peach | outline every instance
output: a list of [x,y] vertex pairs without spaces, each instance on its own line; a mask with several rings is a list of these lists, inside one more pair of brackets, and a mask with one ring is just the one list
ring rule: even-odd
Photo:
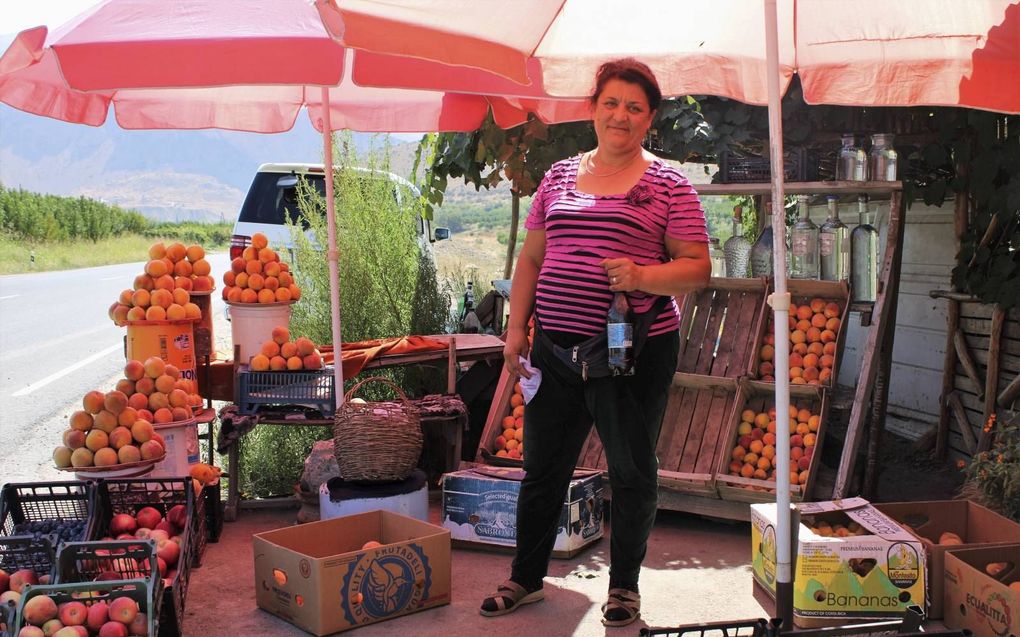
[[272,340],[279,345],[282,346],[290,340],[290,336],[288,328],[285,326],[276,326],[272,328],[271,335]]
[[190,408],[186,406],[180,406],[171,408],[172,419],[171,422],[175,422],[190,419],[192,414]]
[[55,465],[59,468],[66,468],[71,466],[71,458],[74,450],[65,446],[59,446],[54,449],[52,456]]
[[837,334],[841,323],[839,318],[834,317],[827,320],[825,326],[826,329]]
[[154,259],[147,262],[144,268],[145,273],[154,279],[156,279],[167,274],[168,270],[166,262],[161,259]]
[[109,437],[106,432],[98,429],[94,429],[86,435],[86,447],[94,453],[100,449],[105,448],[109,446]]
[[235,285],[238,287],[243,289],[248,287],[249,277],[248,272],[240,272],[235,277]]
[[85,446],[86,432],[71,429],[73,430],[66,430],[62,436],[62,440],[65,446],[73,450]]
[[141,455],[138,447],[131,445],[126,445],[117,450],[119,462],[123,464],[137,462],[141,460]]
[[225,300],[231,303],[241,303],[242,289],[239,287],[224,288]]
[[190,293],[193,289],[193,283],[190,277],[175,276],[174,279],[175,290],[179,289],[189,293],[190,298]]
[[196,276],[192,278],[193,284],[193,291],[198,292],[208,292],[213,290],[215,286],[215,280],[210,276]]
[[300,299],[301,294],[300,289],[295,283],[291,283],[288,287],[292,300],[296,301]]
[[144,613],[138,612],[132,622],[128,626],[130,635],[137,636],[143,636],[147,635],[147,615]]
[[807,353],[819,357],[824,354],[824,345],[819,342],[813,342],[808,345]]
[[322,362],[321,357],[318,352],[314,352],[307,356],[303,357],[303,365],[305,369],[314,370],[322,368]]
[[71,416],[69,422],[71,429],[84,432],[88,431],[93,427],[94,421],[93,416],[86,411],[75,411]]
[[268,239],[266,235],[259,232],[257,232],[252,235],[251,240],[251,248],[256,250],[260,250],[268,246]]
[[264,273],[267,277],[271,277],[278,278],[283,271],[280,266],[280,263],[276,261],[272,261],[265,264],[263,268]]
[[117,450],[109,447],[103,447],[103,448],[96,450],[94,454],[94,465],[98,467],[115,465],[119,462]]
[[258,292],[249,288],[245,288],[241,293],[240,302],[243,303],[258,303]]
[[226,286],[231,286],[235,285],[236,278],[236,274],[232,270],[224,273],[223,277],[223,281]]
[[153,421],[153,415],[151,411],[147,409],[139,409],[138,412],[139,420],[143,420],[150,423]]
[[153,440],[150,440],[141,444],[140,449],[141,456],[143,460],[157,459],[162,458],[165,454],[164,448],[157,442]]
[[201,311],[198,305],[194,303],[190,302],[184,305],[185,318],[190,319],[196,319],[201,318]]
[[131,435],[134,440],[140,443],[144,443],[152,439],[154,432],[152,424],[145,420],[140,419],[133,424],[131,428]]
[[186,248],[181,242],[175,242],[166,248],[166,257],[175,263],[176,263],[186,258]]
[[165,407],[155,410],[154,415],[154,423],[159,424],[164,424],[168,423],[173,422],[173,416],[172,411],[168,408]]
[[282,356],[278,355],[274,356],[270,359],[270,369],[276,371],[282,371],[287,369],[287,359]]
[[180,260],[174,264],[173,273],[176,277],[191,277],[193,270],[193,266],[188,260]]
[[184,390],[174,388],[168,394],[168,399],[171,407],[186,407],[188,394]]
[[821,312],[824,310],[826,303],[824,299],[819,298],[815,297],[810,300],[809,305],[812,312],[817,313]]
[[176,303],[173,303],[165,309],[166,319],[172,321],[178,321],[186,319],[186,313],[184,307]]
[[245,271],[249,276],[249,287],[251,284],[251,280],[254,275],[259,275],[261,280],[262,266],[262,262],[258,260],[248,260],[245,265]]
[[204,249],[199,245],[195,244],[187,247],[186,250],[186,258],[193,263],[205,258],[205,254]]
[[149,410],[154,412],[160,409],[167,408],[169,407],[169,402],[167,394],[155,390],[149,397]]
[[803,447],[803,438],[801,434],[794,434],[790,436],[790,443],[791,447]]
[[836,334],[832,331],[827,329],[821,332],[821,341],[824,343],[834,342],[836,339]]
[[797,462],[797,468],[801,471],[805,471],[810,468],[811,457],[807,456],[801,456]]
[[83,407],[89,414],[97,414],[102,409],[105,396],[102,392],[94,390],[85,394],[83,398]]
[[93,429],[97,429],[108,434],[118,425],[118,419],[116,415],[106,410],[102,410],[95,416],[94,420]]
[[150,378],[155,379],[164,374],[165,372],[166,363],[160,358],[156,356],[153,356],[146,359],[143,364],[144,366],[146,376]]
[[[248,287],[256,291],[261,291],[264,287],[265,278],[259,272],[251,272],[249,267]],[[257,262],[249,262],[252,263],[259,263]]]
[[791,463],[797,462],[803,455],[803,448],[799,446],[791,446],[790,453],[790,459]]
[[840,315],[840,308],[838,304],[829,302],[831,303],[827,303],[824,309],[824,315],[828,318],[838,318]]
[[276,296],[274,291],[264,288],[259,290],[257,296],[257,302],[261,304],[268,304],[276,302]]
[[293,371],[302,369],[303,364],[303,360],[300,356],[295,356],[287,359],[287,369]]
[[766,344],[762,346],[760,352],[760,356],[761,360],[766,361],[772,361],[774,357],[774,347]]
[[127,407],[128,399],[127,395],[123,392],[117,390],[113,390],[105,394],[104,399],[104,405],[105,409],[115,415],[119,414]]
[[808,305],[804,305],[797,307],[795,312],[791,304],[790,312],[792,317],[795,313],[797,320],[810,320],[813,314],[812,308]]
[[238,257],[233,259],[232,260],[230,266],[232,271],[235,275],[241,273],[245,271],[246,261],[243,257]]
[[795,327],[798,330],[806,333],[812,326],[810,320],[802,319],[797,322]]
[[58,611],[57,604],[53,599],[46,595],[36,595],[25,602],[22,608],[22,617],[28,622],[36,626],[41,626],[46,622],[57,617]]
[[158,305],[151,305],[146,311],[145,316],[145,320],[150,321],[162,321],[167,319],[166,310],[162,307]]
[[834,355],[836,350],[836,346],[835,342],[828,342],[823,345],[823,354],[830,355]]
[[811,326],[818,328],[824,328],[828,319],[823,314],[819,313],[813,315],[811,319]]
[[127,315],[126,320],[130,322],[137,321],[141,321],[145,320],[146,316],[146,312],[145,308],[139,307],[134,307],[129,310]]
[[808,345],[805,343],[796,343],[791,348],[791,353],[797,354],[803,356],[808,353]]
[[133,381],[126,379],[121,379],[116,383],[115,390],[120,392],[129,397],[131,395],[135,392],[135,384]]
[[73,451],[71,458],[71,463],[73,467],[77,468],[93,466],[93,452],[85,447],[81,447]]
[[280,350],[280,354],[283,358],[288,359],[298,355],[298,350],[297,345],[293,342],[288,341],[281,344]]
[[263,354],[257,354],[250,359],[250,366],[253,371],[267,371],[270,367],[270,362],[268,357]]
[[731,458],[736,461],[741,460],[745,456],[747,452],[743,446],[737,445],[731,452]]
[[148,405],[148,399],[147,395],[139,392],[136,392],[129,397],[128,407],[135,410],[137,420],[137,412],[142,409],[146,409]]
[[764,376],[770,375],[774,373],[774,364],[768,361],[764,361],[759,364],[758,371],[759,375]]
[[129,424],[129,426],[118,426],[113,431],[108,434],[108,438],[109,446],[117,450],[132,443],[133,440]]
[[157,392],[161,392],[167,394],[173,390],[175,381],[175,378],[165,373],[154,379],[154,385]]
[[261,353],[267,357],[271,358],[280,354],[280,345],[274,340],[270,340],[265,342],[261,345]]
[[265,264],[265,263],[276,262],[279,258],[276,252],[270,248],[265,247],[259,250],[258,257],[261,262]]
[[117,326],[124,326],[129,319],[128,316],[132,308],[126,305],[118,304],[113,311],[112,319]]
[[802,367],[804,363],[803,358],[800,354],[795,353],[791,353],[789,357],[789,367]]

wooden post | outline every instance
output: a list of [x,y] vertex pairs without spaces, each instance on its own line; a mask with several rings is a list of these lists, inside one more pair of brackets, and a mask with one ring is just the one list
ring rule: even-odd
[[996,304],[993,308],[990,333],[990,342],[988,354],[988,362],[986,370],[984,405],[982,425],[982,432],[978,446],[978,451],[986,451],[990,448],[994,435],[992,430],[986,430],[985,425],[996,409],[996,400],[998,392],[998,383],[1001,343],[1001,338],[1005,321],[1006,313],[1001,305]]
[[1017,375],[998,396],[997,402],[1000,407],[1009,408],[1013,402],[1020,394],[1020,372]]
[[949,406],[960,428],[966,450],[971,454],[975,453],[978,444],[966,415],[965,409],[959,397],[958,392],[954,391],[949,394],[948,400]]
[[953,335],[953,340],[957,357],[967,376],[974,386],[974,390],[980,400],[984,397],[984,383],[982,383],[978,373],[978,369],[969,351],[965,336],[959,327]]
[[448,355],[447,384],[447,394],[452,395],[456,394],[456,380],[457,360],[456,337],[452,335],[449,339],[448,349],[449,347]]
[[899,254],[902,248],[905,219],[904,204],[901,191],[894,191],[890,201],[890,220],[878,291],[873,315],[877,324],[869,330],[863,349],[861,373],[858,378],[847,432],[833,490],[833,499],[845,498],[856,460],[863,421],[870,405],[871,392],[881,363],[879,355],[887,331],[894,328],[889,323],[889,317],[897,301],[893,287],[888,283],[899,276]]
[[504,270],[504,279],[510,279],[513,269],[519,222],[520,204],[520,198],[517,192],[513,190],[512,195],[512,213],[510,229],[508,241],[507,253]]
[[[885,293],[889,295],[892,301],[892,305],[889,311],[879,354],[879,368],[875,383],[869,427],[869,440],[863,486],[862,490],[866,498],[873,499],[876,494],[879,469],[878,464],[878,457],[885,427],[893,353],[894,338],[896,326],[902,253],[903,233],[898,236],[898,244],[894,259],[894,266],[886,283]],[[898,205],[896,200],[898,192],[894,194],[889,206]]]
[[935,458],[943,461],[947,457],[950,416],[947,399],[955,386],[955,371],[957,360],[954,336],[959,328],[959,320],[960,302],[952,299],[947,299],[947,331],[943,370],[942,389],[940,397],[939,419],[935,450]]

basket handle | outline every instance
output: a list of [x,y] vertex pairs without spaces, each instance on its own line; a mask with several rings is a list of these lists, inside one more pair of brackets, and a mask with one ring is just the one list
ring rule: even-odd
[[382,382],[388,385],[396,392],[400,399],[410,407],[414,407],[400,387],[385,377],[373,376],[360,381],[354,385],[351,389],[346,392],[344,397],[345,403],[350,401],[353,397],[355,393],[361,386],[374,381]]

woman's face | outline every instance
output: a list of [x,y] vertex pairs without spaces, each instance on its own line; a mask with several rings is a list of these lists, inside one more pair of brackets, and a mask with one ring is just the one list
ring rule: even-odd
[[638,85],[618,79],[610,79],[604,86],[595,103],[593,121],[600,148],[620,152],[633,150],[639,147],[652,123],[654,112],[650,108],[644,90]]

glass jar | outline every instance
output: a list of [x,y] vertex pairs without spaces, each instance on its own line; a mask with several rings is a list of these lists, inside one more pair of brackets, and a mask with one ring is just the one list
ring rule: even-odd
[[868,159],[864,149],[856,146],[856,136],[852,134],[843,134],[842,139],[842,147],[839,153],[836,170],[836,179],[842,181],[865,181],[867,177],[867,167]]
[[723,244],[723,248],[727,277],[744,278],[748,276],[748,267],[750,258],[751,244],[743,235],[742,220],[742,207],[738,205],[733,208],[732,230],[731,237]]
[[873,181],[897,181],[897,154],[893,146],[894,134],[873,134],[871,138],[872,145],[869,155],[869,179]]
[[767,277],[773,275],[773,246],[772,203],[768,201],[765,205],[765,218],[764,225],[761,231],[752,247],[750,254],[752,277]]

